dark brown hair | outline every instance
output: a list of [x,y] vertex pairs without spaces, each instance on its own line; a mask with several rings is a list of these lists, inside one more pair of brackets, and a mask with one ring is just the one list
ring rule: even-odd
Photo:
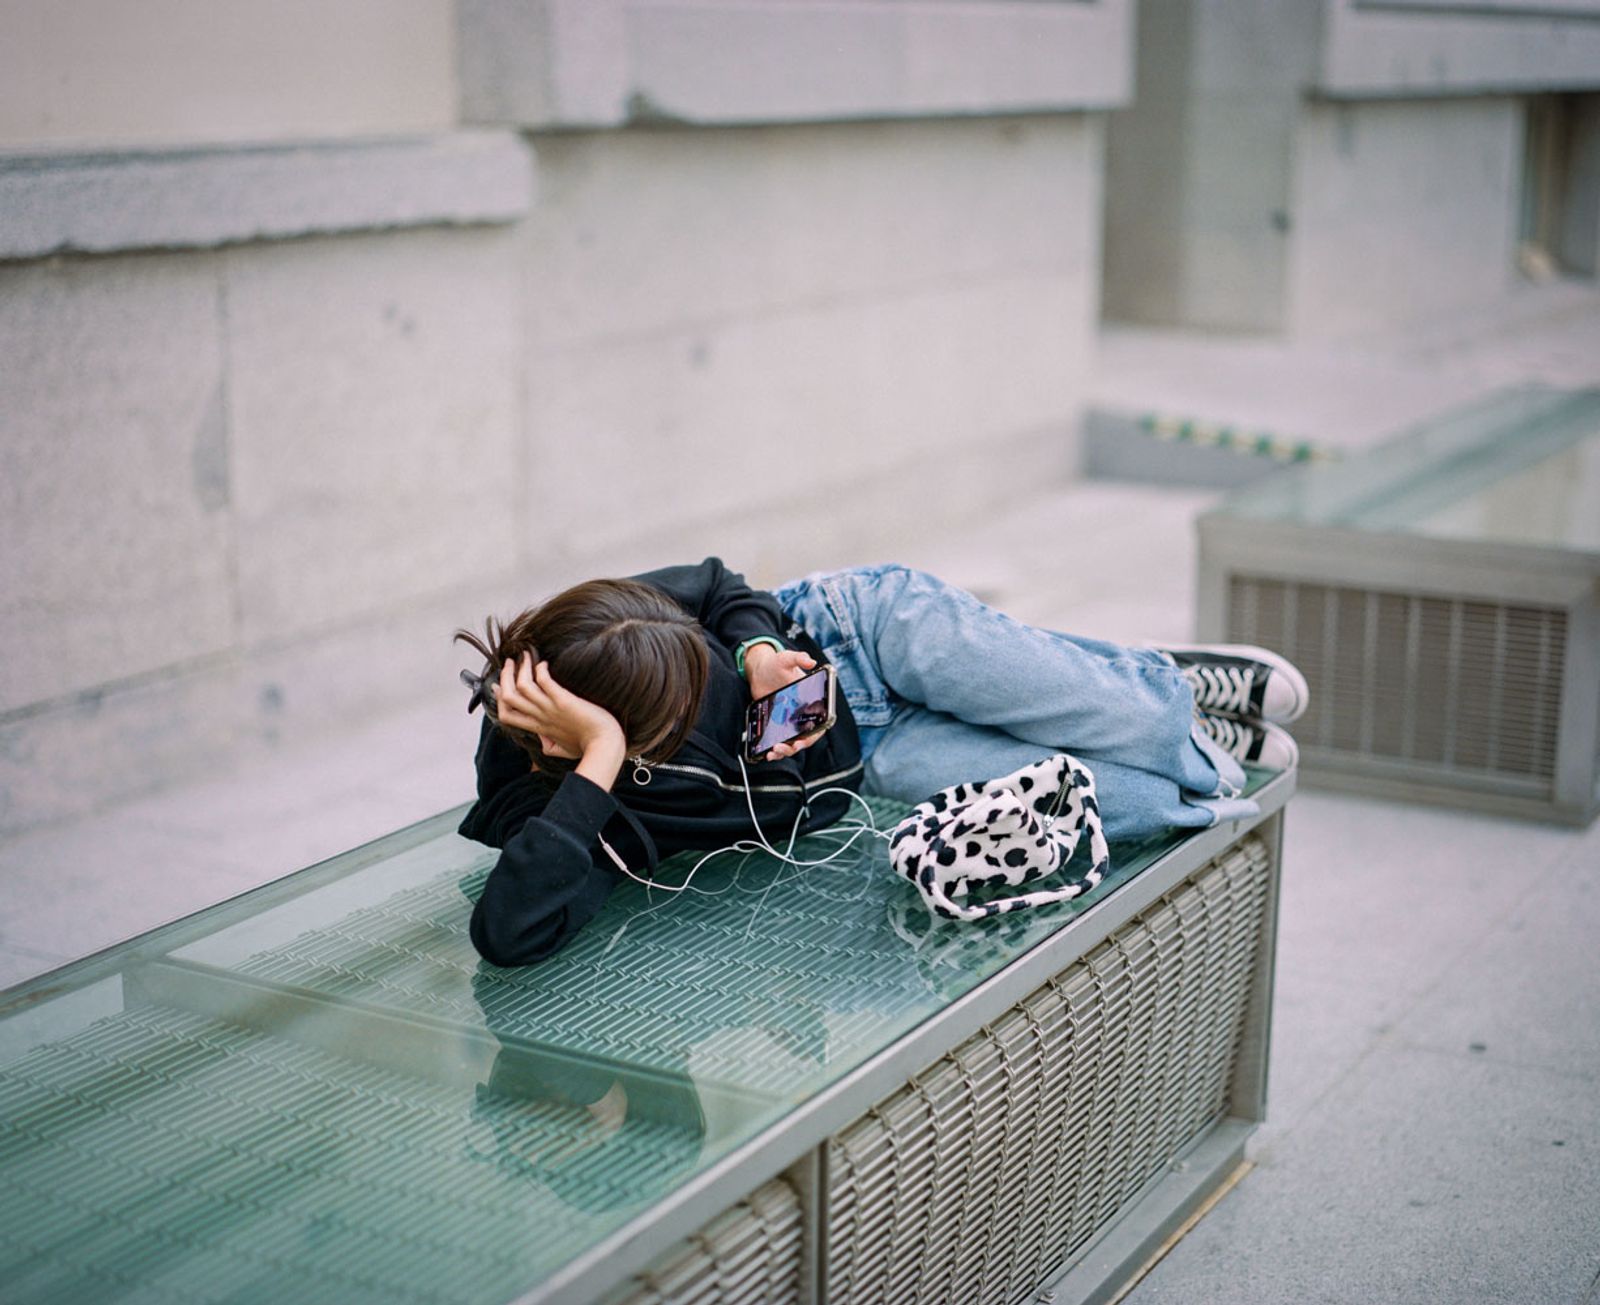
[[479,687],[486,714],[546,772],[571,770],[575,761],[545,755],[536,736],[499,721],[494,691],[502,665],[530,653],[534,662],[547,661],[552,677],[564,688],[611,711],[621,725],[630,750],[653,760],[670,756],[682,746],[698,717],[709,669],[709,658],[698,621],[663,593],[638,581],[600,578],[574,586],[503,624],[490,616],[482,638],[463,628],[454,635],[485,658]]

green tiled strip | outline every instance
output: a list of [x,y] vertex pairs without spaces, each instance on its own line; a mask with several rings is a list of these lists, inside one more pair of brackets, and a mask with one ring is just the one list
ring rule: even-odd
[[1218,448],[1245,455],[1262,457],[1285,463],[1334,461],[1339,455],[1335,451],[1320,447],[1307,440],[1269,432],[1148,412],[1139,418],[1139,428],[1161,440]]

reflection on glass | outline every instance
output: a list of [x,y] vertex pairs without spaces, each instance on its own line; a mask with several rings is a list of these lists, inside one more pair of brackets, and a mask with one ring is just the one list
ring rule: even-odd
[[483,1082],[475,1090],[471,1115],[478,1128],[475,1155],[507,1174],[539,1184],[573,1210],[598,1214],[648,1202],[696,1167],[707,1131],[706,1115],[686,1062],[680,1070],[640,1071],[630,1066],[548,1050],[519,1037],[517,1019],[504,1022],[496,1015],[497,986],[480,974],[472,983],[488,1030],[500,1044]]

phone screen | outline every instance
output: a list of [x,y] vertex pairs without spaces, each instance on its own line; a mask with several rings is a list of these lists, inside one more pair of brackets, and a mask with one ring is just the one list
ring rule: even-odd
[[824,730],[834,723],[833,692],[833,667],[821,666],[798,680],[752,703],[748,710],[746,730],[746,757],[751,760],[760,760],[772,747]]

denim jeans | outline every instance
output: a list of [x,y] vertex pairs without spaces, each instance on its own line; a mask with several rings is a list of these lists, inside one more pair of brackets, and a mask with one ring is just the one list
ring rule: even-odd
[[1158,653],[1026,626],[931,575],[893,564],[809,575],[774,591],[786,614],[820,644],[837,669],[838,685],[861,732],[866,792],[918,803],[948,785],[1004,775],[1055,751],[1068,751],[1090,765],[1107,834],[1112,840],[1142,837],[1169,827],[1199,827],[1256,813],[1256,803],[1238,796],[1244,777],[1240,766],[1194,726],[1191,688],[1174,666]]

